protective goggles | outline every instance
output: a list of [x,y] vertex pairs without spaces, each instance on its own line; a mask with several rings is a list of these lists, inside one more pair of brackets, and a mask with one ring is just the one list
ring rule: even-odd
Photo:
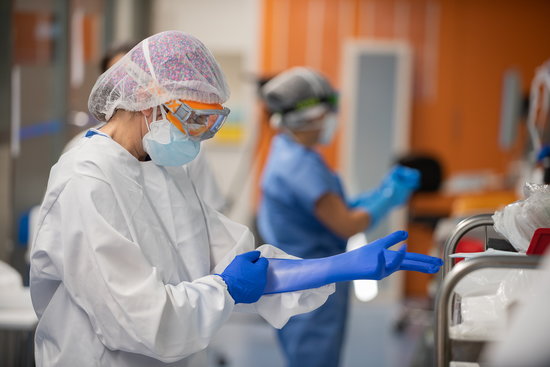
[[220,104],[208,104],[185,100],[173,100],[163,104],[166,109],[166,118],[173,124],[183,133],[197,140],[204,140],[212,138],[223,125],[230,111],[229,108],[224,107]]

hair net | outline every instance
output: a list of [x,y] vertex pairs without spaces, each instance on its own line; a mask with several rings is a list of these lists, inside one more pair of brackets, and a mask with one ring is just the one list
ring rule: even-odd
[[117,109],[122,109],[130,111],[141,111],[174,99],[185,99],[205,103],[224,103],[229,97],[229,90],[224,76],[218,64],[210,52],[199,40],[192,36],[179,31],[169,31],[156,34],[140,42],[122,58],[98,78],[91,92],[88,103],[88,107],[92,115],[100,121],[108,121]]
[[281,123],[287,127],[292,128],[299,128],[310,120],[314,119],[331,109],[331,106],[325,103],[319,103],[303,108],[296,108],[300,103],[312,98],[317,98],[321,99],[336,95],[335,91],[325,77],[312,69],[304,67],[294,67],[278,75],[262,86],[261,93],[265,101],[270,112],[281,114],[282,119]]

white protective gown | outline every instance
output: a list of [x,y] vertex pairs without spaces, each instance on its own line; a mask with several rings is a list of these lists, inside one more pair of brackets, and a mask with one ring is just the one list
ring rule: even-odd
[[[221,278],[212,274],[222,272],[236,254],[252,250],[254,242],[251,233],[246,227],[231,221],[201,201],[185,167],[160,167],[151,162],[140,162],[108,136],[98,134],[81,141],[79,145],[62,156],[51,172],[46,195],[40,211],[31,258],[31,296],[39,319],[35,339],[36,366],[187,366],[191,355],[203,350],[234,309],[234,302]],[[264,296],[255,304],[239,306],[248,311],[257,312],[275,327],[282,327],[291,315],[310,311],[323,303],[335,288],[331,285],[314,290]],[[265,245],[259,248],[266,257],[290,257],[271,246]]]
[[[205,153],[202,149],[195,159],[187,164],[189,176],[190,176],[201,199],[211,207],[219,211],[225,210],[227,205],[226,201],[218,185],[213,172],[206,157]],[[62,153],[65,153],[79,144],[81,139],[85,139],[86,129],[73,137],[65,146]],[[100,123],[92,128],[92,130],[98,129],[106,123]]]

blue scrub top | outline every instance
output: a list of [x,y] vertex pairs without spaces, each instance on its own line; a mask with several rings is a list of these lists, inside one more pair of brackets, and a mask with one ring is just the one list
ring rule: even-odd
[[346,246],[347,240],[333,233],[314,216],[315,203],[326,193],[334,193],[345,199],[342,185],[340,179],[326,164],[320,154],[296,142],[289,136],[280,134],[273,139],[270,155],[263,174],[261,186],[263,191],[263,195],[258,214],[258,229],[265,242],[279,247],[288,253],[303,258],[314,258],[330,256],[343,252]]

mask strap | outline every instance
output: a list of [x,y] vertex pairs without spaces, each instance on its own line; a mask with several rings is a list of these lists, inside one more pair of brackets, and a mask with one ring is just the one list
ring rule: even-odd
[[[144,114],[144,117],[148,131],[150,132],[151,131],[150,126],[150,125],[147,120],[146,116]],[[153,109],[152,116],[157,116],[156,115],[156,108],[158,107],[154,106]],[[152,117],[151,122],[152,124],[153,122],[154,117]]]
[[298,140],[296,136],[293,132],[292,130],[287,127],[283,125],[280,127],[280,131],[287,135],[288,136],[293,140],[297,142]]
[[[166,120],[167,119],[166,115],[166,111],[165,110],[163,107],[164,106],[159,106],[159,108],[161,112],[162,118]],[[155,107],[156,109],[156,106]]]

